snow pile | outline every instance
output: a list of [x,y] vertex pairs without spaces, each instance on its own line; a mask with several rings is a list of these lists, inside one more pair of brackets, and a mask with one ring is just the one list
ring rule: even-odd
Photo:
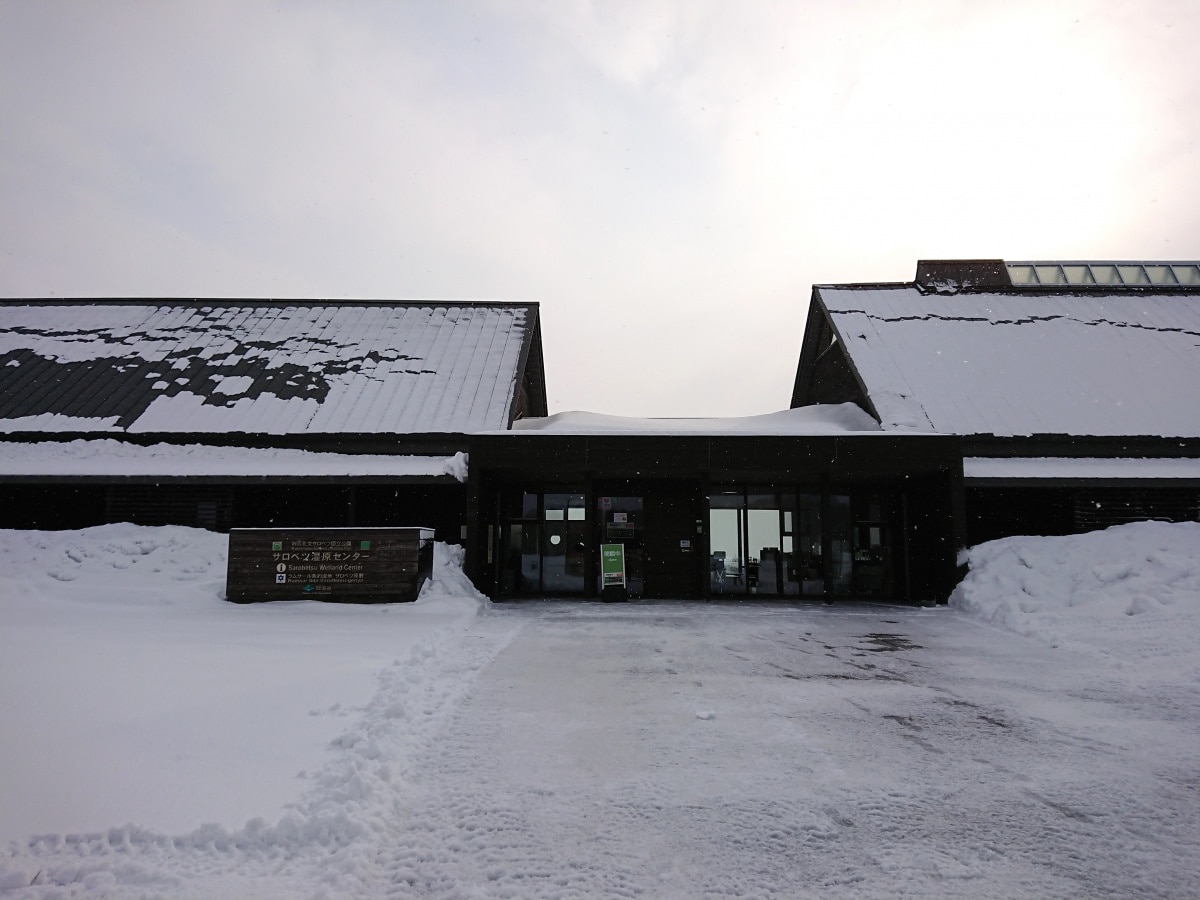
[[1139,522],[1081,535],[1054,537],[1012,537],[981,544],[966,553],[971,571],[950,597],[950,606],[1003,628],[1059,646],[1091,649],[1120,662],[1137,663],[1139,667],[1160,663],[1165,670],[1183,664],[1192,679],[1200,682],[1200,667],[1195,664],[1195,646],[1200,634],[1200,523]]
[[468,477],[468,463],[469,459],[467,453],[460,451],[449,458],[444,462],[442,472],[445,474],[452,475],[458,482],[465,483]]
[[[346,605],[303,601],[240,605],[223,602],[228,537],[198,529],[115,524],[74,532],[0,531],[0,772],[0,844],[37,856],[104,857],[129,845],[191,852],[213,847],[284,855],[302,845],[336,850],[362,834],[408,774],[407,762],[497,648],[486,642],[465,643],[462,634],[489,603],[462,573],[462,549],[435,544],[434,572],[416,604]],[[40,883],[79,884],[112,869],[112,859],[43,872]],[[14,862],[15,874],[0,865],[0,883],[17,883],[38,871]]]
[[8,599],[30,594],[43,598],[68,598],[81,603],[129,605],[216,601],[223,597],[228,537],[200,529],[171,526],[151,528],[125,524],[113,524],[76,531],[0,531],[0,598]]
[[582,435],[630,435],[653,434],[690,435],[761,435],[794,436],[871,432],[880,432],[880,425],[856,404],[848,403],[816,405],[751,416],[723,418],[633,418],[579,411],[568,411],[541,418],[526,418],[514,422],[510,433],[536,433]]
[[478,612],[491,607],[491,600],[476,589],[464,572],[465,550],[460,546],[438,542],[435,546],[434,564],[430,579],[424,584],[416,602],[420,605],[436,604],[446,608],[459,608],[469,612]]

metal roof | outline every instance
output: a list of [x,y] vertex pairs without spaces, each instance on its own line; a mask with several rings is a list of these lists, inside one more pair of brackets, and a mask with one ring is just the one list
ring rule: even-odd
[[814,292],[885,430],[933,431],[963,435],[1200,436],[1200,294],[1188,293],[971,292],[948,295],[928,292],[911,285],[819,286]]
[[513,419],[524,366],[541,364],[536,304],[346,301],[77,300],[0,302],[0,432],[252,433],[281,435],[349,433],[392,434],[457,433],[508,428]]

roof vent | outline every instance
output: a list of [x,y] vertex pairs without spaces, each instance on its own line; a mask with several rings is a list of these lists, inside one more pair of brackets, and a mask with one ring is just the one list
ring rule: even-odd
[[973,260],[923,260],[918,262],[915,282],[924,290],[944,294],[952,294],[964,291],[994,288],[1007,288],[1011,284],[1003,259],[977,259]]

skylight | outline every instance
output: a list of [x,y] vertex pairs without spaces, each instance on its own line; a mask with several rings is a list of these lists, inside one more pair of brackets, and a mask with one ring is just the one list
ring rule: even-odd
[[1200,287],[1200,263],[1098,262],[1071,262],[1057,263],[1035,262],[1005,262],[1011,284],[1015,287],[1038,287],[1042,286],[1067,287]]

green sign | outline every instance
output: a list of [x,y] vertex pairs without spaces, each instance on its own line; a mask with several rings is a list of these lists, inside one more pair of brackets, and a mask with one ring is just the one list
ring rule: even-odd
[[601,544],[601,560],[602,582],[603,586],[626,586],[624,544]]

